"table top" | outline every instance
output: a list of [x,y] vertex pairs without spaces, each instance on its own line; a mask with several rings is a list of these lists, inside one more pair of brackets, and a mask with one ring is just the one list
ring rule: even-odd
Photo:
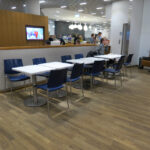
[[48,67],[53,69],[54,70],[59,69],[63,69],[72,68],[73,66],[73,64],[64,63],[60,62],[50,62],[46,63],[40,64],[40,66]]
[[98,55],[93,57],[98,58],[111,59],[116,59],[121,57],[123,55],[117,54],[109,54],[105,55]]
[[50,68],[38,65],[28,65],[30,66],[26,66],[20,67],[12,68],[12,70],[22,73],[29,75],[34,75],[42,73],[48,72],[52,70],[52,68]]
[[67,60],[68,63],[71,63],[76,64],[74,63],[89,65],[87,64],[92,64],[96,61],[102,61],[106,59],[100,58],[89,57],[85,58],[77,59]]
[[32,65],[20,67],[12,68],[12,70],[22,73],[29,75],[34,75],[43,73],[53,71],[51,70],[61,69],[70,68],[74,66],[72,64],[57,62],[49,62],[51,63],[46,63],[38,65]]

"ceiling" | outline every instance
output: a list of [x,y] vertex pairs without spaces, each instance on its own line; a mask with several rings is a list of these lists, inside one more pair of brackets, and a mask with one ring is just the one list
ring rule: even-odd
[[[59,8],[64,5],[68,7],[66,8],[65,9],[78,12],[79,9],[84,11],[82,13],[88,14],[95,13],[96,13],[97,16],[104,16],[105,14],[105,6],[110,4],[115,1],[119,1],[117,0],[113,0],[105,2],[103,1],[105,0],[45,0],[46,2],[41,4],[41,9],[46,8]],[[82,6],[79,4],[84,2],[87,2],[87,5],[82,5]],[[96,8],[99,7],[103,7],[102,9],[98,10]]]

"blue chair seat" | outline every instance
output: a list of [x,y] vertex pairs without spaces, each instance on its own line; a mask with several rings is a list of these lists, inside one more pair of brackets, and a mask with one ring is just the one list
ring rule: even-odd
[[124,63],[125,67],[126,66],[130,65],[130,63]]
[[112,68],[107,68],[109,69],[105,69],[105,72],[112,73],[118,73],[119,71],[120,70],[116,70]]
[[74,82],[80,80],[80,77],[78,77],[74,79],[68,78],[67,77],[67,82]]
[[94,77],[101,75],[100,71],[99,73],[95,73],[85,72],[84,75],[92,76],[96,76]]
[[58,90],[64,87],[64,85],[61,85],[57,87],[52,88],[48,88],[47,84],[42,84],[44,85],[39,85],[36,87],[46,91],[47,90],[50,92]]
[[17,76],[8,76],[9,80],[13,82],[22,81],[30,79],[31,78],[25,75],[19,75]]

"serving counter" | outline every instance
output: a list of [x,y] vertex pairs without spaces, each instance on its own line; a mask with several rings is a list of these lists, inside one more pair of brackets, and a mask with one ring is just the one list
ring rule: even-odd
[[[32,59],[34,58],[45,57],[47,61],[47,62],[60,61],[61,61],[61,56],[66,55],[71,55],[73,59],[74,58],[74,54],[81,53],[83,53],[85,57],[90,50],[96,50],[97,45],[89,44],[78,45],[68,44],[69,45],[59,46],[51,46],[47,45],[39,46],[22,46],[4,47],[0,47],[0,91],[6,90],[12,86],[20,86],[23,84],[21,83],[13,83],[15,84],[9,83],[8,79],[6,82],[7,83],[7,87],[5,87],[5,80],[4,69],[4,65],[3,60],[6,59],[20,58],[23,60],[23,64],[26,65],[31,65],[32,63]],[[44,78],[39,78],[39,80],[43,79]]]

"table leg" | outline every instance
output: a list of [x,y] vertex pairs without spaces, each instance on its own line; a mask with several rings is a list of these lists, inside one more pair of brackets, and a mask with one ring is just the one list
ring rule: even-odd
[[32,79],[33,91],[33,97],[31,97],[24,101],[24,105],[30,107],[38,107],[42,106],[46,104],[46,99],[45,99],[42,97],[37,95],[37,89],[36,84],[37,86],[36,81],[36,75],[32,75]]

